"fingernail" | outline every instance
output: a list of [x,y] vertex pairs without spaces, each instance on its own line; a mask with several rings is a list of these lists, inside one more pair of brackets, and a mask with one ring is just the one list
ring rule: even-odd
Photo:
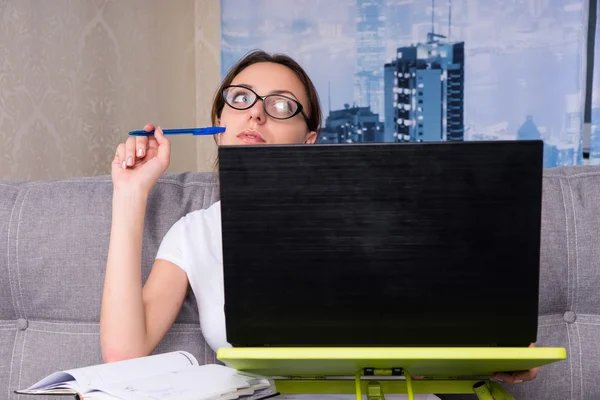
[[133,161],[131,157],[128,157],[127,159],[127,163],[128,165],[132,165],[133,163]]
[[515,380],[514,383],[517,384],[521,383],[524,381],[522,380]]
[[126,169],[126,163],[127,162],[123,161],[122,166],[123,169]]
[[141,149],[138,149],[138,156],[140,156],[140,158],[143,154],[143,149],[139,148]]

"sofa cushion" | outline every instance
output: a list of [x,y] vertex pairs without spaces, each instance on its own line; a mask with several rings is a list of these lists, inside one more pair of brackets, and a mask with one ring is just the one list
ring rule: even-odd
[[16,210],[17,198],[20,192],[18,184],[8,184],[0,183],[0,321],[15,319],[17,305],[13,303],[14,299],[10,283],[17,280],[16,276],[12,276],[9,266],[9,259],[17,255],[9,253],[10,227],[10,222]]
[[[109,176],[66,180],[55,182],[1,183],[0,189],[0,398],[18,399],[13,390],[31,384],[53,371],[92,364],[100,361],[98,325],[103,276],[109,239],[112,186]],[[519,399],[577,399],[600,398],[600,348],[597,344],[600,332],[600,167],[561,167],[544,171],[540,276],[540,300],[538,345],[566,347],[569,359],[543,368],[534,382],[506,387]],[[170,226],[185,213],[208,206],[218,199],[218,187],[215,175],[198,173],[164,175],[154,189],[149,200],[143,248],[143,280],[147,277],[160,241]],[[199,329],[196,304],[191,291],[176,322],[155,352],[186,349],[197,356],[200,362],[214,362],[214,353],[205,345]],[[474,395],[456,397],[474,399]]]
[[[543,367],[534,381],[518,385],[506,385],[507,389],[518,399],[583,399],[600,398],[600,348],[597,343],[600,338],[600,259],[600,167],[561,167],[544,170],[543,182],[540,275],[538,346],[567,348],[568,359]],[[476,399],[475,395],[445,395],[442,399]],[[510,287],[506,294],[510,296]]]
[[[99,338],[99,315],[110,232],[112,199],[112,183],[109,176],[38,182],[0,183],[0,398],[19,399],[12,391],[31,384],[54,371],[84,366],[101,362]],[[148,202],[142,249],[142,280],[147,279],[161,240],[173,223],[189,212],[208,207],[219,199],[218,182],[214,174],[185,173],[181,174],[164,174],[151,193]],[[200,329],[198,311],[194,296],[190,290],[175,323],[154,353],[183,349],[190,351],[202,363],[215,361],[215,354],[205,343]]]
[[[19,201],[15,203],[10,223],[9,244],[9,268],[13,298],[19,310],[18,317],[33,320],[89,322],[98,322],[110,231],[112,199],[112,184],[109,176],[27,184],[20,186]],[[162,238],[173,223],[188,212],[208,206],[217,200],[218,191],[215,181],[186,174],[176,176],[168,175],[160,180],[149,196],[143,241],[142,265],[143,279],[147,278]],[[193,323],[199,321],[196,309],[188,302],[176,322]]]

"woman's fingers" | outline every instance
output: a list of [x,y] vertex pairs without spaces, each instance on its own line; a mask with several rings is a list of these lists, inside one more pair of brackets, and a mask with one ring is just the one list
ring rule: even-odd
[[149,138],[146,136],[138,136],[135,138],[136,142],[135,146],[136,150],[136,155],[137,159],[141,159],[146,155],[149,141]]
[[126,167],[125,166],[124,157],[125,159],[125,144],[122,143],[118,145],[115,153],[115,157],[112,163],[114,165],[116,165],[122,168]]
[[[499,382],[503,382],[511,384],[517,384],[523,382],[535,380],[541,368],[537,367],[529,370],[524,371],[504,372],[497,372],[491,375],[490,379]],[[529,347],[531,348],[536,347],[534,343],[530,343]]]
[[155,131],[154,136],[158,144],[158,157],[165,165],[165,169],[169,165],[170,159],[170,142],[164,135],[162,130],[159,126]]
[[526,382],[534,380],[537,376],[539,372],[539,367],[524,371],[508,372],[501,372],[493,374],[490,379],[499,382],[504,382],[510,384],[517,384],[522,382]]
[[125,143],[125,158],[126,166],[130,167],[134,165],[135,164],[136,156],[136,140],[137,138],[132,136],[127,139]]
[[162,129],[159,132],[160,143],[156,136],[156,130],[153,124],[149,123],[144,126],[144,130],[148,132],[154,131],[154,135],[144,136],[131,136],[126,139],[125,143],[121,143],[117,148],[113,164],[117,164],[123,168],[134,167],[138,161],[140,161],[150,153],[154,153],[161,144],[163,145],[162,154],[166,157],[167,163],[170,155],[170,142],[162,134]]

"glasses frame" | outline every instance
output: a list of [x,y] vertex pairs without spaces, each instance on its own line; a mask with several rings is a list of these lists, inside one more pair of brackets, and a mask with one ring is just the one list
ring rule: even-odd
[[[232,108],[238,110],[246,110],[252,108],[260,98],[261,101],[262,99],[263,109],[268,116],[274,119],[279,120],[285,120],[290,119],[299,114],[303,116],[310,130],[311,123],[309,119],[305,112],[303,107],[301,103],[297,100],[291,97],[281,94],[271,94],[263,96],[260,95],[253,90],[245,86],[239,85],[230,85],[223,88],[221,95],[224,102],[226,104]],[[297,105],[297,109],[293,114],[288,117],[282,118],[271,115],[267,110],[265,103],[265,99],[270,97],[282,97],[289,100],[293,102]],[[247,90],[251,92],[256,96],[254,101],[246,107],[241,108],[230,104],[227,100],[226,92],[232,88],[241,88]]]

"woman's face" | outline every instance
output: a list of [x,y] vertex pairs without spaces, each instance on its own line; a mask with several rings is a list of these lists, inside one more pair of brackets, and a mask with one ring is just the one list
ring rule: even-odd
[[[288,119],[282,120],[274,119],[265,113],[262,100],[258,99],[251,108],[244,110],[237,110],[225,104],[218,125],[226,127],[226,131],[218,135],[217,139],[218,145],[273,144],[283,144],[314,143],[317,136],[315,132],[309,132],[306,121],[300,113]],[[285,66],[269,62],[262,62],[248,66],[234,78],[231,85],[240,85],[251,89],[259,95],[264,96],[275,92],[292,98],[300,102],[307,113],[308,107],[308,101],[305,88],[294,72]]]

